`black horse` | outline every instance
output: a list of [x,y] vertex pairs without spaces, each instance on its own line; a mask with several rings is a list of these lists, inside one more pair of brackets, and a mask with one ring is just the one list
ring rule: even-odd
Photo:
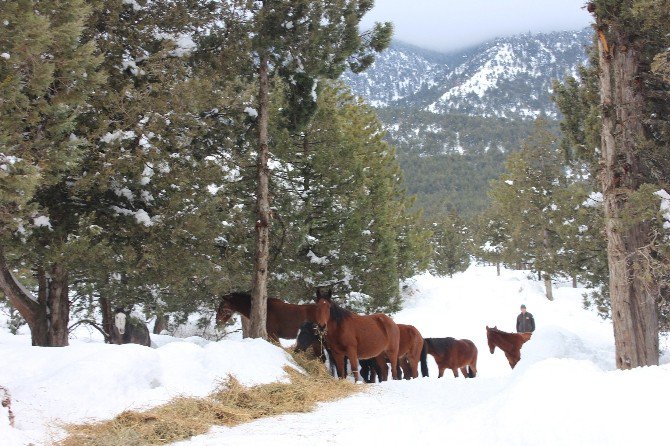
[[[305,351],[311,348],[314,356],[320,359],[323,363],[328,359],[330,371],[331,375],[335,376],[337,372],[331,353],[327,346],[324,334],[317,323],[309,322],[304,322],[301,326],[298,333],[295,350],[299,352]],[[374,358],[358,360],[361,368],[360,375],[366,383],[373,383],[377,380],[381,382],[382,372]],[[345,371],[346,369],[346,360],[349,359],[345,357]]]
[[130,316],[130,310],[127,309],[117,308],[114,314],[114,319],[112,328],[112,332],[110,337],[111,343],[120,344],[133,343],[151,347],[151,341],[149,331],[145,323],[134,317]]

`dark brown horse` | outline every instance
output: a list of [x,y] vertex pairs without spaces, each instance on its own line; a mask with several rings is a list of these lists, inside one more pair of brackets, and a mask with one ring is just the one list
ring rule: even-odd
[[422,374],[425,378],[428,374],[426,359],[426,352],[424,348],[424,340],[418,329],[411,325],[401,324],[397,324],[399,329],[399,340],[398,363],[402,370],[405,379],[418,378],[418,365],[420,361],[422,365]]
[[521,358],[520,351],[523,344],[531,338],[531,333],[508,333],[500,330],[495,327],[491,328],[486,325],[488,343],[491,354],[494,354],[495,347],[499,347],[505,354],[511,367],[514,368]]
[[391,371],[393,378],[397,379],[397,365],[399,342],[399,330],[397,325],[385,314],[358,315],[340,307],[333,303],[328,299],[322,297],[317,300],[317,313],[316,322],[322,327],[326,327],[326,340],[335,360],[340,378],[344,377],[344,356],[348,357],[350,361],[355,380],[359,380],[359,358],[366,359],[380,357],[386,357],[391,363]]
[[465,378],[472,378],[476,376],[477,370],[477,349],[473,342],[467,339],[456,340],[450,336],[445,338],[425,338],[425,345],[427,353],[433,356],[438,366],[439,373],[438,378],[443,376],[445,369],[451,369],[455,377],[458,377],[459,368]]
[[[302,323],[306,321],[316,321],[316,304],[310,304],[299,305],[288,303],[275,298],[268,298],[267,303],[267,317],[266,326],[268,337],[276,341],[280,338],[289,339],[295,339]],[[239,292],[234,292],[223,296],[217,310],[216,317],[217,325],[223,325],[237,312],[248,318],[250,317],[251,305],[251,297],[249,293]]]
[[116,308],[114,315],[114,321],[110,338],[111,343],[116,344],[125,344],[132,343],[151,347],[151,341],[149,331],[145,323],[137,318],[131,316],[129,309]]

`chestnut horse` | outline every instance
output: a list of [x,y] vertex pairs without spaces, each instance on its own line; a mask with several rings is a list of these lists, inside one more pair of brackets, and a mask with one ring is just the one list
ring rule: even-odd
[[[276,341],[280,338],[289,339],[296,339],[300,326],[305,321],[316,321],[316,304],[310,304],[299,305],[288,303],[275,298],[267,298],[267,314],[266,327],[269,338]],[[230,319],[235,312],[239,313],[248,318],[250,317],[251,305],[251,294],[242,292],[234,292],[223,296],[221,301],[217,309],[216,318],[217,325],[223,325]]]
[[[310,348],[312,349],[312,354],[323,362],[328,358],[330,371],[331,375],[335,375],[337,372],[332,352],[328,349],[324,331],[319,328],[318,324],[308,321],[301,325],[296,341],[295,351],[302,352]],[[377,376],[381,377],[381,370],[375,359],[359,359],[361,376],[366,383],[374,383]],[[348,358],[345,357],[345,367]],[[326,359],[326,351],[329,355]]]
[[397,380],[397,369],[399,341],[399,331],[398,327],[391,318],[383,314],[359,315],[338,306],[326,298],[320,297],[317,302],[317,309],[316,322],[326,329],[326,342],[332,353],[335,360],[340,378],[344,378],[344,356],[348,357],[354,374],[355,381],[359,380],[359,358],[366,359],[378,357],[386,357],[391,363],[391,371],[393,378]]
[[402,370],[405,379],[418,378],[418,365],[421,361],[421,370],[424,377],[428,376],[428,372],[426,358],[426,351],[424,347],[424,339],[418,330],[413,325],[397,324],[399,329],[399,338],[398,363]]
[[531,338],[531,333],[508,333],[500,330],[495,327],[491,328],[486,325],[488,343],[491,354],[494,354],[495,347],[499,347],[505,354],[512,369],[514,368],[521,358],[520,351],[523,344]]
[[459,368],[465,378],[472,378],[476,376],[477,370],[476,364],[478,351],[474,343],[467,339],[457,340],[451,337],[445,338],[425,338],[425,346],[427,353],[433,356],[438,366],[439,373],[438,378],[443,376],[445,369],[451,369],[455,377],[458,377]]

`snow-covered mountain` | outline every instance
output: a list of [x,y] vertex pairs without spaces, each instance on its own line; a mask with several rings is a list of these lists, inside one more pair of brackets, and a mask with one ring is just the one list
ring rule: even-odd
[[591,43],[593,29],[587,28],[580,31],[528,34],[495,39],[456,53],[441,54],[394,42],[388,50],[378,56],[374,65],[362,74],[347,73],[344,78],[354,91],[377,109],[377,113],[387,132],[387,140],[396,147],[408,192],[417,195],[417,206],[423,208],[427,215],[453,209],[466,215],[478,212],[487,205],[488,181],[501,175],[507,154],[517,150],[532,130],[534,118],[543,115],[550,119],[550,126],[557,128],[558,111],[551,98],[553,80],[563,80],[567,74],[574,73],[579,65],[587,61],[587,49]]
[[578,65],[586,60],[585,49],[591,42],[592,30],[588,28],[581,31],[558,32],[542,34],[528,34],[496,39],[458,53],[439,54],[396,42],[380,56],[370,69],[361,74],[347,74],[344,78],[356,93],[364,97],[375,107],[396,106],[416,108],[440,114],[462,113],[474,116],[484,116],[533,118],[543,113],[549,116],[556,116],[556,109],[550,98],[552,79],[561,79],[568,73],[573,73]]

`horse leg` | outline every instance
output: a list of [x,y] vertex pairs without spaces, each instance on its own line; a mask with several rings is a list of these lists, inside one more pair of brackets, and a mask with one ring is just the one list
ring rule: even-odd
[[403,375],[404,378],[408,380],[412,378],[416,378],[415,374],[416,370],[416,367],[412,367],[412,363],[410,361],[408,357],[402,357],[404,358],[398,360],[402,369]]
[[355,383],[356,381],[357,383],[360,378],[359,369],[359,364],[357,352],[355,349],[351,348],[350,347],[347,351],[347,356],[348,356],[351,369],[354,375]]
[[346,372],[344,366],[345,366],[344,361],[344,354],[338,354],[340,353],[332,355],[334,356],[334,357],[337,369],[338,377],[343,380],[346,376]]
[[377,364],[379,376],[379,382],[387,381],[388,379],[388,369],[387,365],[386,360],[383,354],[381,354],[374,358],[374,362]]
[[477,352],[475,352],[473,359],[470,364],[469,366],[470,372],[470,377],[472,378],[476,377],[477,373],[477,365],[476,367],[477,361]]
[[438,366],[439,373],[438,374],[438,378],[441,378],[443,376],[444,372],[444,371],[446,367]]
[[397,350],[395,353],[397,354],[390,356],[391,367],[391,371],[392,377],[395,380],[400,379],[398,373],[398,363]]
[[468,378],[469,374],[468,370],[468,366],[467,365],[460,368],[462,374],[464,378]]
[[407,361],[407,363],[410,369],[412,379],[413,378],[418,378],[418,369],[420,358],[418,357],[412,357],[411,360],[408,356]]
[[455,378],[458,378],[459,374],[458,373],[458,367],[454,367],[453,369],[452,367],[452,371],[453,373]]

